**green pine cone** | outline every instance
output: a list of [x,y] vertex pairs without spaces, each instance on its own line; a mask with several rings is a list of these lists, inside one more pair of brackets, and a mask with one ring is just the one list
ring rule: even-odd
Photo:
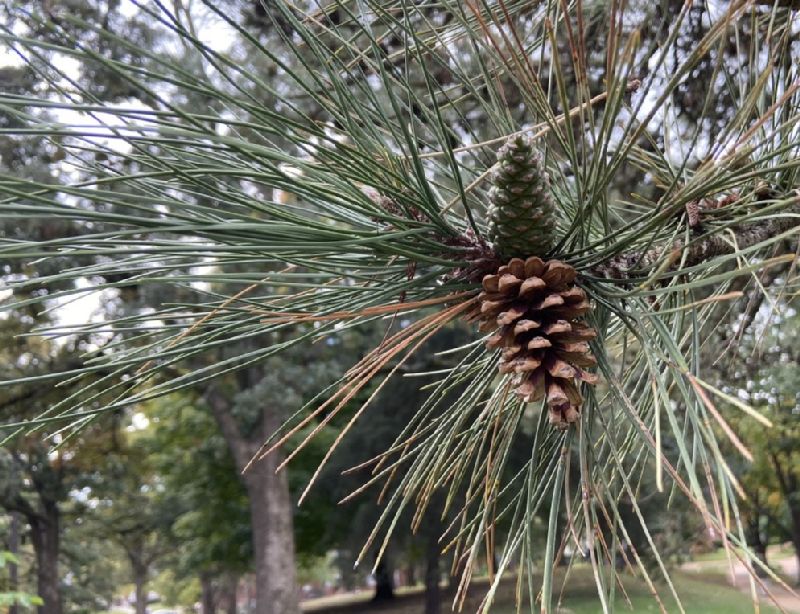
[[548,176],[544,169],[542,158],[527,136],[513,136],[498,152],[496,165],[492,177],[493,185],[489,194],[491,205],[488,211],[488,237],[503,258],[515,257],[542,256],[549,252],[555,244],[555,207],[550,193]]

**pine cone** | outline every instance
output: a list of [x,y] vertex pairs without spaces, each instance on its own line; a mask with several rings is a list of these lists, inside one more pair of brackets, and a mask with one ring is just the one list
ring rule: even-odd
[[489,194],[491,205],[488,211],[488,237],[498,253],[506,258],[548,253],[555,243],[554,231],[555,227],[554,212],[555,208],[549,190],[549,178],[544,169],[541,156],[534,148],[530,138],[520,135],[511,138],[497,153],[497,163],[492,176],[493,185]]
[[483,290],[479,296],[480,307],[468,319],[480,321],[479,330],[486,332],[498,329],[487,341],[487,348],[503,350],[499,369],[501,373],[515,373],[515,393],[527,403],[546,399],[551,423],[562,428],[578,420],[582,398],[578,389],[578,382],[597,383],[597,376],[584,370],[597,364],[587,341],[596,336],[596,330],[577,320],[591,309],[584,290],[574,285],[577,274],[574,268],[557,260],[543,261],[536,256],[525,260],[514,258],[499,268],[496,274],[485,275],[482,282]]

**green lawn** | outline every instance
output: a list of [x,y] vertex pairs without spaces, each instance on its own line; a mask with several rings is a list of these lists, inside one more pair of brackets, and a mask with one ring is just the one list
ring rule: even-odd
[[[673,580],[687,614],[751,614],[754,610],[749,596],[726,584],[715,576],[691,576],[675,571]],[[591,570],[586,567],[576,567],[571,571],[565,585],[561,573],[554,588],[554,601],[560,600],[561,614],[597,614],[602,611],[594,585]],[[308,604],[304,609],[310,612],[346,614],[350,613],[369,614],[418,614],[423,611],[420,592],[413,590],[399,597],[392,605],[378,608],[369,603],[367,594],[355,599],[341,596]],[[630,605],[618,589],[618,597],[614,605],[614,611],[622,613],[658,613],[662,611],[643,582],[626,576],[622,582],[630,601]],[[491,613],[496,614],[517,614],[514,599],[515,582],[507,581],[501,587]],[[485,584],[478,584],[472,591],[462,611],[468,614],[475,612],[485,591]],[[658,591],[667,611],[671,614],[680,612],[665,585],[659,585]],[[764,614],[777,614],[778,610],[763,603],[760,610]],[[443,609],[444,613],[451,611],[449,598]],[[529,614],[524,606],[520,612]]]
[[[727,565],[728,557],[724,549],[720,547],[712,551],[703,553],[697,554],[692,557],[692,561],[701,563],[708,562],[720,562]],[[794,550],[789,544],[784,545],[776,544],[768,547],[767,552],[767,556],[770,560],[790,557],[794,555]]]
[[[733,587],[728,586],[714,578],[696,579],[675,571],[672,578],[685,612],[689,614],[752,614],[754,610],[749,597]],[[582,569],[573,571],[567,581],[560,604],[562,614],[596,614],[602,611],[589,570]],[[633,578],[625,577],[623,583],[629,602],[618,588],[613,610],[618,612],[653,613],[661,612],[660,607],[644,583]],[[657,590],[665,608],[670,614],[680,612],[666,585],[658,585]],[[492,608],[493,614],[511,614],[517,611],[511,603]],[[760,611],[764,614],[778,614],[778,609],[762,604]]]

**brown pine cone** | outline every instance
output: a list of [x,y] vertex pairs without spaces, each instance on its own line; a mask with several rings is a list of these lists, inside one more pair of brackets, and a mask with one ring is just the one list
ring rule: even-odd
[[483,291],[478,297],[480,307],[468,319],[480,321],[479,330],[486,332],[498,329],[487,341],[487,347],[502,350],[499,372],[515,374],[515,393],[526,402],[536,402],[546,398],[551,423],[562,428],[578,420],[582,401],[577,382],[597,383],[597,376],[583,369],[597,365],[587,341],[596,336],[596,330],[577,320],[592,308],[584,291],[574,284],[577,274],[574,268],[557,260],[543,261],[536,256],[523,260],[515,257],[498,269],[497,273],[483,276]]

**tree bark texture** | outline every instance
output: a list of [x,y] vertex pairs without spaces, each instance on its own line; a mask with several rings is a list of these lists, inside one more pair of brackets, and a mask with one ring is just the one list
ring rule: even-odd
[[249,497],[256,566],[257,614],[294,614],[300,612],[296,587],[294,554],[293,507],[290,495],[286,471],[274,473],[281,457],[277,454],[272,454],[253,466],[245,476],[245,483]]

